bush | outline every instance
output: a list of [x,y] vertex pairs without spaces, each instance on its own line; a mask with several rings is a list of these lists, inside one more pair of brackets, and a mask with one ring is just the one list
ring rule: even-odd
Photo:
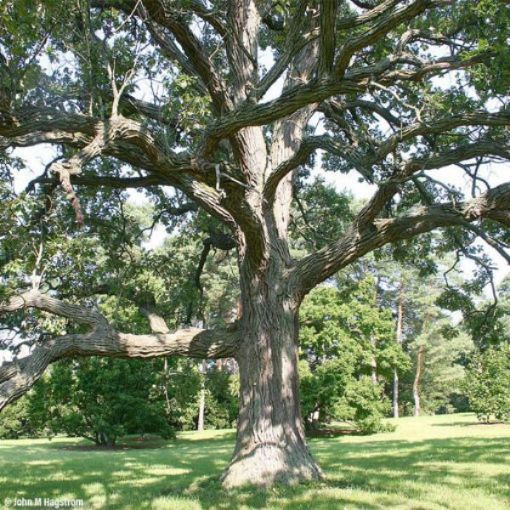
[[490,348],[484,352],[475,355],[469,364],[463,386],[469,399],[470,409],[475,412],[479,420],[489,423],[492,417],[500,421],[508,421],[510,417],[510,346],[509,344]]
[[301,361],[300,365],[301,381],[301,405],[306,427],[310,429],[317,428],[320,423],[326,423],[332,420],[344,421],[352,424],[358,432],[365,434],[391,430],[392,426],[384,424],[383,415],[389,411],[389,404],[383,395],[383,386],[373,383],[369,376],[362,376],[358,379],[350,372],[342,369],[338,360],[329,360],[320,365],[313,373],[306,361]]
[[238,387],[236,377],[226,371],[214,369],[208,372],[205,379],[206,393],[205,422],[206,428],[220,429],[225,428],[229,428],[235,425],[238,413]]
[[60,433],[87,438],[102,446],[113,446],[119,437],[132,434],[156,433],[168,439],[175,434],[166,419],[163,401],[153,392],[156,380],[151,363],[135,360],[122,360],[92,357],[69,362],[60,362],[54,365],[49,374],[36,384],[31,401],[31,415],[40,428],[48,428],[51,435]]
[[30,413],[29,396],[24,396],[19,399],[4,409],[0,414],[0,438],[5,439],[17,439],[21,437],[32,437],[37,436],[39,432],[30,418]]
[[351,422],[361,434],[366,434],[394,430],[394,426],[384,423],[383,418],[385,414],[389,411],[389,404],[383,394],[383,386],[373,383],[370,377],[366,376],[362,376],[359,380],[350,380],[347,386],[339,409],[336,413],[337,419]]

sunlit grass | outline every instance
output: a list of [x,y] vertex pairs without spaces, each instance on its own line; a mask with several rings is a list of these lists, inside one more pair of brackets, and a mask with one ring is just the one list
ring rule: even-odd
[[510,508],[510,425],[480,425],[472,415],[443,416],[399,419],[396,432],[371,436],[348,436],[310,440],[311,447],[326,475],[326,481],[292,488],[278,488],[267,491],[251,489],[226,492],[220,488],[218,477],[230,457],[234,439],[234,431],[187,432],[180,434],[176,442],[156,441],[147,443],[147,448],[132,448],[104,451],[83,449],[84,441],[69,439],[0,441],[0,505],[6,497],[31,499],[35,498],[84,499],[86,508],[167,509],[315,509],[404,509],[501,510]]

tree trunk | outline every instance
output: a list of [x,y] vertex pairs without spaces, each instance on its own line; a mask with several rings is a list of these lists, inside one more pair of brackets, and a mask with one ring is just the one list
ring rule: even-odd
[[202,375],[201,388],[200,387],[199,401],[199,408],[197,430],[200,431],[204,431],[205,407],[205,375],[207,368],[207,364],[206,360],[202,360],[200,371]]
[[424,354],[425,352],[425,347],[422,345],[420,345],[417,352],[416,372],[413,384],[414,413],[414,416],[420,416],[421,409],[420,404],[419,384],[422,372]]
[[393,418],[399,418],[399,380],[398,373],[396,368],[394,368],[393,371],[393,400],[392,404]]
[[96,440],[96,444],[103,447],[112,448],[114,447],[116,442],[116,438],[114,437],[110,438],[104,431],[100,431],[95,433]]
[[375,354],[377,347],[377,342],[374,336],[370,340],[371,345],[373,352],[371,359],[371,380],[373,385],[378,385],[377,363],[376,355]]
[[[307,480],[320,479],[321,472],[311,455],[306,443],[300,410],[299,393],[297,340],[298,314],[297,305],[282,301],[275,293],[266,300],[255,299],[256,291],[243,300],[242,341],[237,357],[240,373],[240,406],[236,445],[232,461],[222,477],[224,487],[230,488],[248,484],[260,486],[269,486],[275,483],[293,484]],[[279,288],[274,282],[265,282],[264,287]]]
[[168,390],[169,376],[168,363],[168,359],[166,356],[164,359],[164,365],[163,369],[164,373],[163,382],[163,391],[165,402],[165,406],[167,418],[170,416],[171,410],[171,405]]
[[[404,309],[403,305],[404,299],[404,286],[401,279],[400,285],[398,302],[397,309],[396,341],[398,345],[402,345],[403,339],[403,313]],[[399,418],[399,380],[397,368],[395,367],[393,371],[393,400],[392,404],[393,416],[395,418]]]

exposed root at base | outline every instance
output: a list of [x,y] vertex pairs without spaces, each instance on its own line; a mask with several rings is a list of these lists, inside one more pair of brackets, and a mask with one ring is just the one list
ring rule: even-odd
[[236,455],[229,466],[223,474],[221,479],[223,487],[227,489],[250,485],[260,487],[269,487],[277,484],[288,485],[294,485],[304,482],[322,479],[322,472],[307,449],[303,448],[297,450],[274,445],[260,445],[246,453]]

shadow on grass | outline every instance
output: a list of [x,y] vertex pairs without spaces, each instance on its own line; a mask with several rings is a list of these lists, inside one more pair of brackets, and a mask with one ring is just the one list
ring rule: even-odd
[[[220,488],[219,477],[230,457],[233,446],[233,432],[221,437],[201,439],[184,437],[151,450],[137,449],[89,452],[58,448],[58,444],[36,447],[33,453],[17,455],[15,446],[3,448],[0,460],[0,501],[5,497],[44,497],[55,498],[72,497],[89,501],[91,505],[107,508],[151,508],[152,502],[158,500],[188,502],[186,508],[195,508],[232,510],[244,506],[251,508],[312,508],[320,510],[349,507],[372,509],[396,506],[411,497],[416,503],[413,508],[426,508],[418,502],[428,501],[430,488],[439,486],[460,491],[468,489],[484,490],[488,486],[493,496],[509,498],[510,475],[479,469],[481,463],[507,465],[510,460],[510,445],[507,438],[478,438],[468,437],[416,441],[396,440],[349,443],[340,439],[311,439],[311,447],[326,475],[325,481],[287,488],[281,487],[269,490],[245,489],[226,492]],[[360,496],[352,493],[358,489],[367,492],[366,500],[360,501]]]
[[476,420],[471,422],[461,421],[446,423],[439,423],[431,424],[432,427],[467,427],[478,426],[483,427],[500,426],[504,426],[508,424],[498,421],[484,422]]

